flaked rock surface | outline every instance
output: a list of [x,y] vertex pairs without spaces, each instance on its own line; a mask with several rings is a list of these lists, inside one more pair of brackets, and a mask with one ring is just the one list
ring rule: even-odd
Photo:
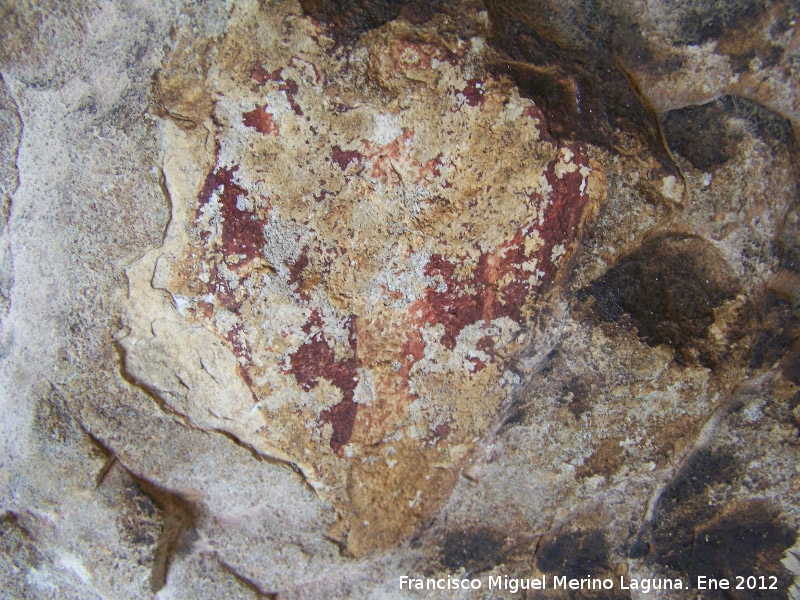
[[[163,245],[132,270],[130,333],[120,339],[127,372],[197,426],[227,430],[263,453],[296,464],[320,494],[333,500],[342,517],[340,536],[354,555],[391,544],[418,527],[445,498],[464,459],[491,428],[520,378],[513,366],[531,342],[527,332],[568,258],[585,216],[603,195],[586,145],[547,139],[541,112],[509,84],[484,72],[486,45],[479,37],[449,42],[428,30],[390,23],[368,35],[354,48],[331,53],[333,41],[307,16],[238,9],[201,84],[216,101],[210,114],[180,111],[194,126],[165,123],[165,175],[174,213]],[[222,381],[237,380],[242,396],[226,407]],[[184,88],[183,82],[164,75],[163,88]],[[153,289],[168,291],[174,306],[168,307]]]

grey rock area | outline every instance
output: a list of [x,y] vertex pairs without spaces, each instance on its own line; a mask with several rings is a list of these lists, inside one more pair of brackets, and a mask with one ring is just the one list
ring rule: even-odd
[[[0,597],[33,599],[332,598],[800,598],[800,163],[800,7],[789,1],[480,2],[345,0],[193,2],[0,1]],[[361,207],[375,201],[364,189],[411,207],[391,233],[423,266],[371,287],[294,247],[282,255],[266,232],[279,208],[293,228],[345,252],[338,220],[357,232],[384,226]],[[618,580],[669,578],[693,587],[699,575],[774,577],[775,589],[723,592],[621,590]],[[283,186],[258,213],[249,205],[262,189],[244,149],[277,165],[279,152],[319,157],[318,188],[309,187],[306,166],[272,175]],[[617,588],[597,591],[489,589],[490,578],[611,577]],[[290,313],[304,315],[284,337],[304,338],[271,365],[244,334]],[[504,196],[484,212],[485,175],[493,184],[508,175],[508,197],[531,203],[542,230],[524,230],[538,245],[518,241],[525,216]],[[352,271],[392,262],[381,233],[353,241]],[[400,588],[401,577],[480,578],[480,590],[417,591]],[[248,306],[246,268],[281,287],[261,314]],[[325,342],[322,308],[349,318],[340,346]],[[349,284],[415,308],[405,313],[341,293]],[[216,203],[225,211],[218,243],[197,225]],[[303,399],[295,413],[278,406],[276,389]],[[252,222],[261,227],[254,260],[243,247]],[[449,118],[465,136],[448,137],[429,123]],[[374,384],[366,401],[343,364]],[[247,210],[253,213],[232,243],[226,227]],[[214,292],[188,281],[199,272],[219,278]],[[213,258],[224,242],[239,248],[235,261]],[[512,190],[523,167],[542,176]],[[446,227],[449,218],[462,229],[464,245]],[[528,245],[547,252],[528,262]],[[376,122],[374,140],[358,137]]]

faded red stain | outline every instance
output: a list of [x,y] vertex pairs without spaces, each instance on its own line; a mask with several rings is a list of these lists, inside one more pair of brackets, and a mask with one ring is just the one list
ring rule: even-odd
[[240,196],[247,196],[249,192],[234,182],[234,175],[239,166],[235,166],[230,169],[220,168],[209,173],[199,195],[199,205],[195,215],[196,220],[201,215],[200,208],[207,204],[216,190],[222,187],[219,201],[221,205],[222,225],[222,246],[226,255],[238,254],[244,255],[247,262],[260,254],[263,244],[263,223],[254,217],[252,213],[237,209],[237,201]]
[[293,80],[287,79],[279,86],[279,90],[285,92],[289,103],[296,115],[303,116],[303,111],[297,103],[295,97],[299,89],[298,84]]
[[265,107],[259,107],[250,112],[243,113],[243,122],[245,126],[253,128],[265,135],[277,135],[278,131],[278,127],[273,118],[272,114],[266,112]]
[[420,322],[432,325],[439,323],[443,325],[445,330],[441,343],[448,349],[455,348],[457,335],[465,327],[481,319],[485,302],[486,291],[485,286],[480,286],[477,293],[468,293],[465,288],[477,284],[472,280],[460,281],[455,278],[455,272],[458,260],[452,261],[439,254],[431,256],[425,270],[426,276],[442,278],[447,287],[443,292],[428,288],[424,298],[415,302]]
[[[407,339],[402,348],[401,361],[400,360],[401,367],[398,372],[397,375],[406,381],[406,387],[410,375],[410,371],[414,364],[421,360],[424,356],[425,344],[424,340],[418,328],[413,327],[409,327],[407,334]],[[410,396],[414,395],[409,393]]]
[[[488,336],[483,336],[476,344],[476,350],[480,351],[489,356],[489,360],[495,357],[494,341]],[[471,357],[466,359],[474,364],[474,372],[478,372],[485,368],[485,362],[477,357]]]
[[211,318],[214,312],[214,308],[213,304],[201,300],[197,302],[197,307],[199,312],[206,318]]
[[333,432],[330,441],[330,446],[337,455],[341,455],[341,450],[349,441],[351,437],[354,423],[358,412],[358,404],[351,399],[344,399],[338,404],[323,412],[321,416],[321,421],[332,424]]
[[441,168],[443,164],[441,160],[442,158],[442,153],[439,153],[437,156],[423,164],[421,164],[418,171],[417,182],[418,182],[425,178],[425,175],[429,173],[437,177],[441,177]]
[[309,61],[296,56],[292,56],[289,63],[293,67],[299,68],[305,70],[310,68],[314,75],[315,80],[318,84],[320,82],[321,78],[320,72],[315,64]]
[[[230,344],[236,356],[244,358],[249,362],[251,358],[248,348],[244,340],[243,329],[242,324],[238,324],[230,330],[228,332],[224,337]],[[244,379],[248,384],[248,385],[252,383],[249,378]]]
[[[358,413],[358,427],[367,437],[370,431],[386,431],[387,424],[403,419],[409,406],[416,397],[409,387],[410,372],[415,363],[424,357],[425,343],[418,329],[408,320],[407,326],[401,328],[406,339],[399,344],[395,341],[390,342],[397,364],[390,369],[378,369],[374,374],[375,399],[371,405]],[[385,352],[387,339],[373,339],[381,336],[383,328],[373,322],[369,324],[362,320],[357,320],[358,331],[359,346],[361,363],[371,364],[372,357],[370,349],[380,345]]]
[[358,407],[354,400],[354,392],[358,382],[355,354],[357,343],[355,332],[354,317],[348,318],[349,336],[348,340],[353,353],[353,358],[337,361],[333,350],[322,332],[318,330],[312,337],[312,330],[322,328],[322,319],[315,309],[302,330],[310,337],[295,353],[290,355],[291,365],[289,370],[299,385],[306,391],[313,389],[318,385],[320,379],[324,379],[341,390],[343,398],[339,403],[324,411],[319,418],[322,423],[330,423],[334,429],[329,443],[333,451],[340,455],[342,447],[348,443],[351,437]]
[[338,165],[343,172],[351,162],[357,162],[364,157],[357,151],[343,151],[338,145],[333,147],[331,154],[331,160]]
[[539,229],[539,234],[545,242],[539,253],[539,269],[545,272],[545,281],[551,281],[557,266],[551,261],[552,249],[559,244],[567,244],[575,238],[578,233],[584,210],[589,198],[586,190],[580,191],[584,181],[580,171],[580,167],[589,167],[584,144],[574,143],[566,146],[573,154],[571,161],[579,167],[574,172],[564,174],[562,178],[558,178],[555,169],[558,159],[551,161],[546,172],[546,177],[552,188],[549,205],[545,213],[544,223]]
[[555,146],[558,145],[557,142],[550,133],[546,124],[547,120],[542,110],[534,104],[527,107],[524,112],[524,115],[536,121],[536,127],[539,133],[539,137],[544,141],[548,142]]
[[267,71],[264,67],[262,61],[256,63],[251,71],[251,77],[260,87],[270,82],[278,83],[278,90],[285,92],[288,101],[294,112],[299,116],[303,116],[303,112],[299,105],[296,103],[295,98],[299,88],[297,83],[291,79],[286,79],[282,76],[283,68],[278,68],[271,72]]
[[[464,258],[436,254],[431,257],[425,269],[426,274],[445,283],[446,290],[431,288],[409,308],[406,318],[406,340],[398,350],[399,365],[395,371],[375,384],[379,398],[393,398],[386,410],[364,411],[358,427],[370,427],[391,414],[401,415],[407,407],[402,399],[414,400],[409,384],[412,367],[424,357],[425,343],[419,330],[421,325],[442,323],[445,332],[440,343],[452,351],[463,328],[483,320],[485,324],[504,316],[521,323],[523,308],[531,295],[542,289],[554,279],[557,265],[550,258],[556,244],[568,244],[577,234],[588,197],[581,189],[583,178],[579,171],[556,176],[557,158],[548,165],[545,175],[553,191],[546,200],[534,195],[529,201],[545,208],[543,222],[522,227],[493,252],[482,252],[471,273],[463,279],[456,273]],[[290,356],[290,366],[287,370],[305,391],[313,390],[323,378],[342,392],[342,401],[320,413],[319,424],[329,423],[333,430],[329,443],[332,450],[341,457],[343,447],[350,442],[359,408],[353,397],[358,383],[357,341],[354,315],[348,319],[350,358],[338,358],[321,329],[322,319],[315,309],[303,329],[308,339]],[[249,260],[260,254],[263,244],[263,223],[251,214],[236,207],[238,198],[248,192],[234,181],[238,166],[227,169],[220,167],[208,174],[199,196],[200,208],[208,203],[215,192],[219,191],[222,219],[221,245],[226,254],[241,254]],[[353,163],[371,162],[370,176],[388,181],[400,177],[421,180],[428,174],[441,177],[441,155],[422,164],[408,157],[408,142],[414,131],[404,130],[402,136],[384,147],[362,141],[362,151],[344,151],[338,145],[331,150],[331,159],[343,172]],[[315,281],[307,270],[310,265],[309,248],[305,247],[289,268],[288,285],[305,301],[310,300],[305,287]],[[280,69],[270,73],[257,64],[250,75],[261,86],[273,81],[284,92],[298,115],[303,113],[293,101],[298,84],[282,77]],[[234,312],[242,308],[226,281],[212,266],[208,288],[216,296],[218,304]],[[238,372],[251,388],[253,382],[246,371],[250,357],[241,325],[237,325],[224,336],[236,355],[244,360]],[[276,135],[277,123],[262,107],[242,115],[244,124],[266,135]],[[471,106],[483,105],[485,91],[480,80],[470,80],[462,93]],[[534,256],[525,255],[525,240],[534,227],[544,243]],[[567,146],[573,153],[572,163],[579,167],[588,164],[583,145],[573,144]],[[540,286],[530,282],[531,273],[523,268],[524,263],[535,259],[543,275]],[[477,344],[477,349],[494,359],[494,341],[485,335]],[[433,430],[437,438],[444,439],[451,433],[451,424],[441,423]],[[213,305],[199,302],[198,307],[208,318],[213,315]],[[475,373],[485,368],[484,361],[472,356]],[[532,106],[528,116],[545,121],[540,111]],[[346,248],[335,248],[327,254],[345,254]],[[323,201],[329,193],[323,190],[315,200]],[[322,266],[329,266],[333,258],[325,257]]]
[[282,68],[278,68],[272,72],[267,71],[264,67],[262,62],[260,61],[256,63],[251,71],[251,78],[256,81],[260,86],[270,81],[275,81],[277,82],[282,80],[281,75]]
[[241,303],[236,298],[234,293],[230,288],[226,279],[219,275],[218,269],[216,265],[210,268],[209,290],[215,297],[221,306],[232,312],[237,312],[241,307]]
[[[433,255],[426,267],[426,275],[443,280],[447,288],[441,292],[429,287],[419,307],[420,320],[425,323],[443,325],[445,330],[441,342],[448,350],[455,348],[457,335],[467,326],[482,320],[488,324],[491,320],[506,316],[516,321],[520,321],[520,312],[530,288],[528,281],[529,274],[523,270],[522,264],[528,260],[524,253],[524,238],[520,231],[511,240],[493,253],[482,253],[471,277],[463,280],[455,277],[455,271],[460,259],[449,259],[440,255]],[[512,275],[510,282],[501,284],[508,274]]]
[[306,267],[311,263],[308,254],[309,246],[304,246],[301,250],[300,254],[295,261],[291,265],[287,265],[289,272],[289,276],[288,283],[290,287],[294,288],[295,286],[302,285],[303,281],[302,274]]
[[[416,302],[412,307],[413,320],[420,325],[443,324],[444,330],[441,342],[448,350],[455,348],[458,334],[467,326],[482,320],[487,324],[494,319],[505,317],[521,322],[522,310],[529,295],[536,290],[530,279],[532,273],[523,267],[526,262],[536,259],[536,269],[543,273],[537,290],[543,290],[554,278],[557,265],[551,260],[553,248],[558,244],[568,245],[576,236],[588,197],[581,189],[583,178],[579,171],[580,167],[588,164],[584,148],[577,143],[568,147],[574,153],[571,162],[577,165],[578,169],[559,178],[556,174],[557,157],[547,166],[546,177],[553,189],[545,209],[544,222],[535,227],[544,243],[534,256],[525,255],[525,240],[532,230],[532,225],[517,230],[512,238],[490,253],[482,252],[470,277],[463,279],[456,277],[456,268],[464,261],[456,257],[432,255],[426,267],[425,274],[446,283],[446,289],[429,288],[424,297]],[[480,360],[472,359],[478,371],[484,366]],[[487,337],[482,350],[490,355]],[[544,202],[542,198],[532,198],[532,201]]]
[[[371,177],[386,183],[394,182],[399,184],[401,176],[405,182],[420,183],[430,174],[436,177],[441,177],[442,153],[424,163],[409,157],[410,143],[416,132],[412,129],[404,129],[399,137],[388,144],[382,146],[366,140],[362,140],[363,152],[363,157],[372,164],[367,174]],[[445,182],[445,187],[450,187],[449,183]]]
[[447,438],[451,432],[451,426],[447,423],[441,423],[435,427],[434,430],[435,433],[438,438],[443,440]]
[[392,40],[386,55],[390,65],[386,72],[411,73],[418,71],[430,71],[433,67],[433,59],[453,65],[457,63],[457,56],[449,50],[441,46],[427,43],[414,42],[404,39]]
[[475,78],[467,80],[465,88],[457,92],[463,95],[468,105],[475,107],[479,107],[483,105],[485,101],[485,82]]
[[396,169],[400,167],[405,173],[415,168],[420,174],[415,183],[424,177],[423,166],[408,157],[408,147],[407,142],[414,138],[414,130],[403,129],[402,135],[388,144],[381,146],[366,140],[362,141],[364,148],[364,157],[373,163],[368,175],[385,183],[398,180],[400,176]]
[[248,386],[249,388],[253,387],[254,383],[251,377],[246,368],[244,368],[241,364],[237,364],[237,373]]

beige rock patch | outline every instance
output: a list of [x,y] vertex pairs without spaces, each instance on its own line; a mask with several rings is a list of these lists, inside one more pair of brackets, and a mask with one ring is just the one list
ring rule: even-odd
[[[389,545],[419,526],[447,497],[463,460],[491,428],[518,378],[507,370],[511,360],[532,343],[527,331],[550,284],[558,277],[589,206],[601,196],[585,145],[574,143],[560,147],[541,137],[542,113],[509,85],[477,70],[485,45],[464,41],[454,44],[392,23],[366,35],[353,50],[331,52],[331,42],[312,20],[272,7],[268,14],[246,4],[235,10],[227,32],[212,52],[180,36],[176,59],[184,61],[193,46],[204,69],[164,68],[159,79],[167,114],[181,113],[163,121],[164,171],[174,213],[164,244],[129,269],[131,296],[123,345],[127,372],[194,427],[230,433],[262,454],[297,465],[313,487],[336,505],[342,520],[333,533],[355,555]],[[215,99],[210,113],[202,93]]]

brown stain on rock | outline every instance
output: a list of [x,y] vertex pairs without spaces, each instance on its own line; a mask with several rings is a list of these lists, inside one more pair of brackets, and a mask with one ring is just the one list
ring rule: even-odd
[[708,364],[714,359],[697,349],[715,318],[715,310],[726,301],[734,299],[741,288],[737,280],[731,276],[726,262],[710,243],[698,238],[675,235],[662,235],[649,239],[638,249],[624,257],[599,280],[580,292],[579,296],[584,299],[591,295],[594,299],[593,311],[601,320],[615,322],[628,315],[640,338],[650,346],[665,344],[675,348],[678,363],[686,364],[697,361]]
[[780,362],[781,372],[784,378],[796,385],[800,385],[800,343],[794,342],[792,348]]
[[171,564],[178,555],[187,553],[196,539],[196,524],[199,516],[196,508],[184,498],[151,482],[135,477],[137,485],[158,505],[163,514],[163,524],[161,534],[157,544],[150,581],[151,590],[155,593],[166,585],[166,577]]
[[721,166],[733,158],[737,145],[743,138],[742,133],[728,127],[725,111],[719,103],[715,102],[702,106],[693,106],[668,112],[661,118],[665,137],[671,149],[687,159],[698,169],[706,170]]
[[680,451],[685,444],[689,443],[695,434],[696,420],[693,416],[683,416],[669,422],[659,422],[652,437],[652,442],[655,454],[654,459],[658,466],[662,466],[669,463],[676,455],[680,455]]
[[700,44],[721,37],[725,32],[739,28],[749,22],[754,21],[758,14],[763,12],[765,7],[773,3],[769,0],[708,0],[703,2],[689,3],[680,11],[679,22],[680,26],[675,36],[675,41],[685,44]]
[[[549,10],[532,1],[503,2],[499,0],[487,0],[492,29],[491,42],[498,54],[495,70],[511,77],[523,95],[532,99],[545,115],[548,132],[553,138],[581,140],[614,151],[623,136],[630,135],[651,152],[665,173],[677,175],[677,170],[662,143],[656,116],[633,86],[619,59],[622,55],[632,62],[647,62],[651,59],[648,48],[642,37],[627,33],[638,30],[623,14],[615,14],[614,9],[593,5],[590,12],[566,11],[554,6]],[[586,19],[586,28],[578,33],[569,17]]]
[[577,478],[586,478],[598,474],[608,478],[612,477],[624,464],[624,450],[620,444],[623,438],[615,437],[601,441],[595,449],[591,456],[585,460],[583,464],[576,471]]
[[712,171],[733,159],[739,151],[738,147],[744,136],[743,126],[752,135],[773,147],[787,145],[794,148],[795,140],[790,122],[760,105],[747,99],[733,96],[724,96],[709,103],[670,111],[661,116],[661,120],[665,139],[671,150],[687,159],[696,169]]
[[[735,575],[753,575],[776,576],[778,583],[777,590],[739,590],[737,598],[784,598],[794,579],[781,562],[786,549],[792,547],[798,534],[785,523],[778,505],[768,500],[758,499],[720,503],[712,500],[712,490],[725,489],[739,482],[744,470],[733,454],[725,450],[703,449],[692,455],[662,493],[657,503],[653,518],[630,549],[631,557],[643,557],[695,582],[698,575],[734,580]],[[711,590],[707,598],[729,598],[723,590]]]
[[781,563],[785,550],[793,545],[798,534],[782,522],[781,510],[765,499],[731,504],[719,515],[695,530],[692,560],[697,570],[706,569],[715,574],[725,575],[733,579],[737,575],[745,573],[774,574],[778,580],[778,589],[749,591],[742,593],[741,598],[782,598],[794,580]]
[[594,400],[592,396],[594,388],[598,385],[594,377],[587,375],[576,375],[561,389],[565,402],[568,398],[568,408],[577,420],[585,413],[590,411],[594,404]]
[[155,74],[153,90],[157,114],[169,118],[183,129],[193,129],[204,115],[210,114],[213,109],[213,99],[205,80],[208,68],[208,55],[212,41],[188,35],[180,35],[177,30],[175,47],[165,59],[160,70]]
[[[396,451],[386,458],[361,463],[348,474],[348,493],[353,505],[359,508],[359,520],[351,523],[345,537],[348,547],[385,547],[423,527],[428,523],[432,512],[447,498],[458,476],[457,470],[428,468],[429,461],[442,457],[441,449],[432,444],[417,445],[394,442]],[[387,459],[394,462],[392,467],[387,468]]]
[[502,563],[503,549],[506,547],[505,534],[483,527],[474,528],[449,532],[445,537],[439,557],[441,564],[448,569],[455,570],[462,568],[469,572],[473,572],[487,569]]
[[422,0],[301,0],[301,5],[306,12],[316,19],[327,24],[339,43],[352,43],[360,34],[379,27],[398,18],[403,18],[415,24],[424,23],[446,4],[441,0],[426,1]]
[[[775,41],[791,27],[788,3],[779,1],[758,9],[723,28],[716,41],[716,52],[727,56],[735,73],[746,73],[754,68],[767,69],[776,65],[784,59],[786,48]],[[753,35],[757,30],[768,31],[770,35]]]
[[751,347],[751,353],[749,365],[750,369],[769,368],[783,358],[782,367],[784,371],[784,376],[798,384],[798,378],[795,373],[796,369],[796,359],[792,357],[797,353],[796,346],[797,341],[800,337],[800,322],[795,315],[789,302],[771,292],[767,292],[762,305],[760,319],[761,331]]
[[610,570],[608,546],[603,531],[596,529],[560,532],[554,535],[548,535],[540,543],[535,562],[536,566],[541,572],[571,578],[579,578],[589,576],[598,576]]

